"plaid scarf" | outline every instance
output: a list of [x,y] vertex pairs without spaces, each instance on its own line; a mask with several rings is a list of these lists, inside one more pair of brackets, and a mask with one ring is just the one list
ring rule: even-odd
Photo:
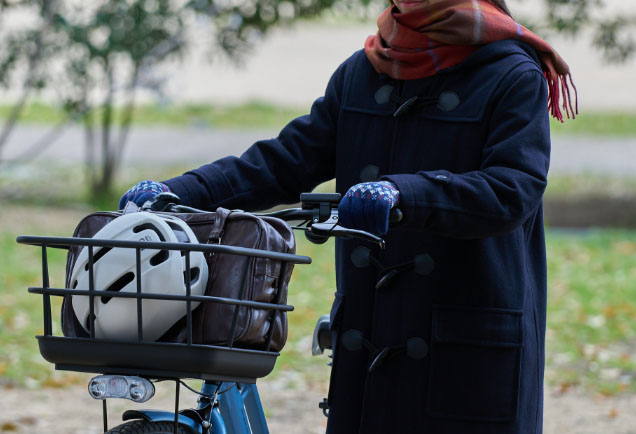
[[[543,72],[548,84],[549,92],[548,108],[552,116],[563,122],[563,116],[560,106],[560,93],[563,93],[564,100],[562,106],[568,116],[574,118],[578,111],[576,88],[572,80],[568,65],[550,45],[534,33],[519,24],[487,0],[429,0],[429,4],[420,9],[403,14],[393,5],[386,9],[378,18],[378,33],[367,38],[365,45],[365,53],[377,72],[384,73],[393,78],[405,80],[422,78],[434,75],[441,70],[458,64],[486,44],[505,39],[518,39],[528,44],[535,49],[541,61]],[[575,108],[572,107],[570,83],[574,91]]]

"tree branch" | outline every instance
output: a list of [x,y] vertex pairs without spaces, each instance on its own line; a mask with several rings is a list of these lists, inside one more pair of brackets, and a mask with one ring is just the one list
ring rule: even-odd
[[113,69],[112,65],[106,65],[107,86],[108,88],[106,98],[103,105],[102,124],[102,141],[101,145],[102,149],[102,164],[101,179],[98,180],[94,192],[97,197],[105,192],[103,190],[108,189],[110,182],[110,176],[112,171],[114,154],[113,156],[110,136],[112,124],[112,116],[114,93],[114,84]]
[[43,0],[41,14],[45,18],[40,29],[36,34],[35,41],[35,49],[29,57],[27,74],[22,87],[22,93],[20,97],[8,117],[0,134],[0,154],[15,126],[26,105],[34,86],[37,75],[37,66],[42,56],[44,34],[50,25],[54,14],[54,4],[56,0]]

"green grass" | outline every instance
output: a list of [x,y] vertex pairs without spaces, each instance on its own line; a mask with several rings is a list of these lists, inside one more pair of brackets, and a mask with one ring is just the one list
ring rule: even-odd
[[[610,394],[636,391],[636,231],[620,231],[616,230],[575,232],[548,230],[547,241],[549,274],[548,359],[547,379],[552,385],[565,389],[576,386],[595,393]],[[14,238],[19,234],[48,234],[69,235],[77,221],[89,211],[85,209],[67,211],[51,208],[15,206],[0,203],[3,211],[0,215],[0,321],[0,383],[60,385],[78,381],[78,375],[54,373],[51,366],[40,357],[34,335],[41,331],[41,301],[39,296],[28,295],[26,287],[40,284],[40,249],[17,245]],[[335,289],[333,242],[318,246],[309,243],[302,237],[298,237],[298,253],[313,257],[313,264],[297,266],[289,289],[289,302],[295,306],[295,311],[289,314],[289,338],[272,375],[291,379],[288,387],[300,386],[307,381],[326,381],[329,373],[326,357],[311,358],[311,337],[316,320],[321,314],[328,313]],[[51,248],[50,255],[53,284],[63,282],[64,254]]]
[[[133,120],[134,124],[141,126],[164,125],[177,127],[198,126],[221,128],[280,128],[294,118],[308,112],[309,108],[284,107],[264,102],[255,101],[237,105],[226,105],[220,106],[201,104],[169,105],[164,106],[154,105],[141,105],[136,108]],[[40,103],[35,103],[28,106],[20,118],[20,122],[26,124],[50,124],[62,121],[65,117],[62,108]],[[5,105],[0,105],[0,120],[7,118],[12,107]],[[121,116],[121,111],[116,109],[114,117],[117,121]]]
[[128,167],[120,170],[117,175],[115,184],[111,192],[96,199],[91,197],[85,171],[81,166],[54,161],[38,161],[19,166],[8,166],[0,168],[0,200],[5,200],[13,204],[19,204],[31,206],[50,206],[56,208],[68,207],[74,209],[78,208],[100,210],[111,210],[115,208],[119,201],[121,194],[141,179],[149,179],[164,180],[181,174],[192,167]]
[[330,360],[326,357],[311,357],[311,346],[313,333],[316,322],[321,315],[329,313],[334,294],[336,290],[335,277],[334,244],[332,240],[322,245],[312,244],[306,240],[304,236],[297,236],[297,254],[311,256],[313,263],[309,265],[300,265],[295,267],[293,277],[289,287],[289,301],[296,309],[288,315],[289,325],[289,335],[287,345],[282,352],[275,369],[274,375],[291,372],[301,373],[306,380],[318,380],[327,381],[329,370],[325,364]]
[[251,102],[246,104],[230,106],[192,105],[158,107],[159,106],[142,106],[136,111],[135,122],[140,125],[154,125],[159,124],[181,126],[195,125],[230,128],[258,128],[281,127],[294,118],[307,112],[298,108],[282,107],[263,102]]
[[566,120],[562,124],[552,118],[551,123],[551,130],[553,135],[609,136],[624,137],[632,137],[636,136],[636,113],[622,112],[588,112],[580,114],[575,120]]
[[548,362],[551,367],[549,381],[566,388],[573,384],[608,394],[623,390],[636,391],[636,382],[634,376],[636,372],[636,231],[593,231],[578,233],[550,231],[548,239],[549,304],[548,311]]
[[[43,384],[54,385],[59,377],[52,374],[51,366],[39,356],[34,335],[42,333],[42,298],[27,293],[27,286],[42,286],[40,251],[37,247],[18,246],[14,240],[19,233],[47,233],[46,229],[38,228],[36,224],[25,224],[17,221],[18,230],[11,230],[5,204],[0,204],[5,208],[0,222],[2,226],[0,233],[0,250],[2,257],[0,264],[0,383],[6,381],[27,384]],[[49,249],[49,261],[51,272],[51,284],[63,286],[65,257],[65,252],[55,249]],[[71,235],[59,226],[47,231],[54,235]],[[32,219],[33,215],[9,212],[12,218]],[[60,299],[53,298],[54,311],[59,311]],[[32,210],[43,218],[45,211],[38,208]],[[59,322],[55,322],[53,329],[59,333]],[[74,377],[67,375],[67,380]]]
[[[280,128],[292,119],[308,112],[310,107],[287,107],[258,101],[235,105],[190,104],[178,105],[142,105],[136,108],[133,123],[140,126],[165,125],[178,127],[193,126],[201,126],[223,128]],[[579,115],[576,120],[567,120],[562,124],[554,120],[550,121],[553,135],[574,135],[632,137],[636,136],[636,112],[587,112]],[[28,106],[20,119],[21,124],[49,124],[59,122],[65,118],[61,107],[40,103],[33,103]],[[6,119],[11,109],[10,105],[0,105],[0,120]],[[122,114],[117,111],[116,118]]]
[[[60,122],[66,118],[64,112],[61,107],[51,105],[42,103],[33,103],[26,106],[21,115],[19,121],[27,124],[31,123],[52,124]],[[0,107],[0,119],[4,120],[10,116],[13,106],[5,104],[1,104]]]

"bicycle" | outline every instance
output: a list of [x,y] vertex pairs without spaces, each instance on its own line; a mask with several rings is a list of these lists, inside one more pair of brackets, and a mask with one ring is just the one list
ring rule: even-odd
[[[42,295],[44,332],[37,337],[41,355],[59,370],[102,374],[90,379],[88,387],[90,396],[103,402],[102,407],[104,432],[108,434],[143,433],[210,434],[268,434],[267,423],[256,385],[256,380],[270,374],[279,353],[270,351],[271,332],[264,350],[234,348],[234,326],[225,346],[201,345],[192,343],[192,302],[229,304],[235,306],[235,319],[239,306],[286,312],[293,311],[293,306],[278,302],[266,303],[210,296],[192,296],[188,285],[186,296],[146,293],[113,293],[108,296],[137,299],[138,341],[97,339],[92,331],[89,338],[73,338],[53,335],[51,304],[50,296],[84,295],[89,297],[91,308],[96,294],[92,276],[88,290],[49,287],[47,248],[68,249],[75,245],[89,249],[89,269],[92,274],[94,248],[136,249],[138,268],[140,249],[177,250],[186,256],[186,273],[190,274],[189,254],[194,251],[243,255],[255,258],[267,258],[287,264],[311,264],[311,257],[214,244],[196,244],[33,236],[19,236],[16,242],[42,247],[42,287],[29,287],[28,292]],[[303,231],[311,242],[320,244],[335,236],[360,238],[384,247],[384,240],[372,234],[339,226],[337,210],[340,194],[301,194],[301,207],[260,214],[300,222],[294,229]],[[149,342],[142,339],[141,303],[145,299],[186,301],[186,343]],[[175,411],[143,410],[127,411],[122,414],[123,423],[109,430],[107,399],[128,399],[135,402],[146,402],[155,395],[154,382],[175,381]],[[163,193],[145,204],[143,210],[167,212],[204,212],[178,203],[178,198],[170,193]],[[317,356],[332,348],[328,314],[318,320],[313,336],[312,353]],[[181,385],[198,395],[198,407],[179,411]],[[200,391],[193,390],[183,379],[203,380]],[[327,417],[328,407],[325,399],[319,406]],[[401,214],[396,210],[391,221],[399,221]],[[275,315],[271,315],[271,331]]]

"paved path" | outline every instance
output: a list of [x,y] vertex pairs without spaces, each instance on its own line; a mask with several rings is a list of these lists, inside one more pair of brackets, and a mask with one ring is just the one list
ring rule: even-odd
[[[278,134],[276,130],[220,130],[205,128],[174,128],[155,127],[151,128],[137,128],[132,131],[125,155],[125,165],[140,165],[135,162],[144,162],[149,165],[175,165],[196,166],[229,155],[240,155],[253,141],[274,137]],[[621,139],[605,138],[576,138],[555,136],[553,140],[551,173],[576,172],[590,172],[620,175],[636,175],[636,138]],[[52,145],[38,157],[41,161],[50,160],[61,162],[82,162],[84,157],[83,144],[83,133],[79,127],[71,127]],[[47,130],[42,127],[20,126],[15,132],[4,155],[8,159],[14,158]]]

